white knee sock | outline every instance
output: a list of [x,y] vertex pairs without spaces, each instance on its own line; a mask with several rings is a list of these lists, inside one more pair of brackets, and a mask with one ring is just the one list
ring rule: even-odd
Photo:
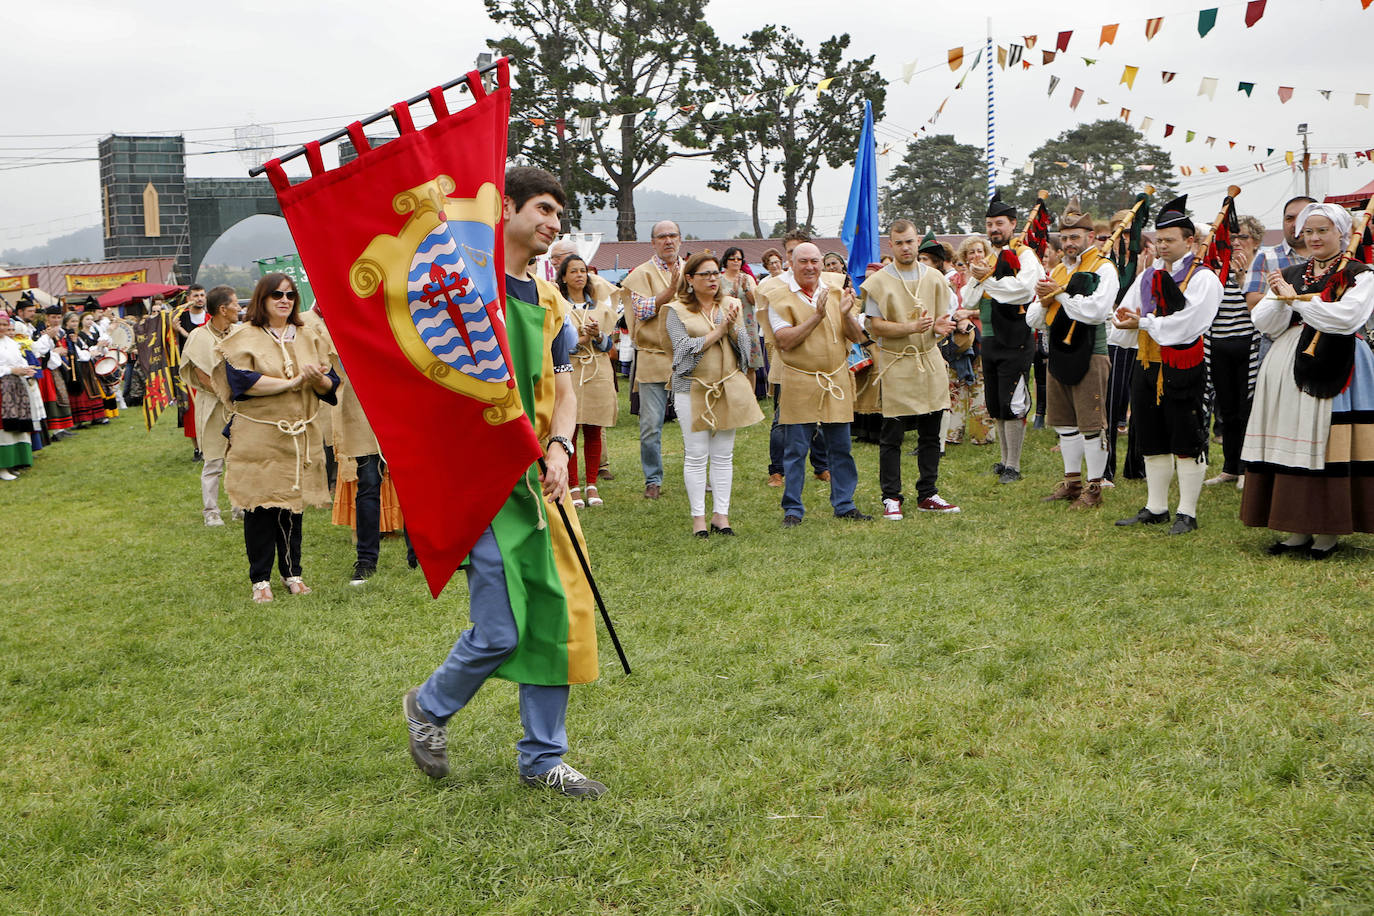
[[1207,466],[1205,462],[1184,458],[1177,458],[1177,469],[1180,495],[1177,513],[1197,518],[1197,504],[1206,474]]
[[1146,507],[1151,513],[1158,514],[1167,512],[1169,489],[1173,476],[1173,455],[1166,454],[1146,456],[1144,460],[1147,484],[1147,502]]
[[1084,442],[1087,471],[1087,480],[1092,481],[1100,481],[1104,478],[1108,457],[1106,438],[1100,434],[1090,437],[1086,437]]
[[1059,437],[1059,443],[1066,476],[1081,474],[1085,443],[1084,438],[1078,429],[1069,427],[1054,427]]

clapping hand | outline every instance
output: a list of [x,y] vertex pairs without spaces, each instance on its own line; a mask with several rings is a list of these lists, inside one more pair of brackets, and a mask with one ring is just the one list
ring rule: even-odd
[[1281,271],[1275,270],[1268,275],[1268,281],[1271,292],[1276,298],[1283,299],[1293,300],[1297,298],[1298,294],[1295,288],[1287,281],[1283,277]]

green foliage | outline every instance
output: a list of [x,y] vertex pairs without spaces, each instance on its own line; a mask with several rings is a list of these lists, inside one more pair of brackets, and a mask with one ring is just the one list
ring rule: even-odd
[[261,274],[256,268],[245,268],[232,265],[224,265],[202,264],[197,272],[196,281],[209,289],[221,284],[232,286],[241,298],[249,298]]
[[1067,130],[1038,148],[1029,158],[1035,168],[1032,175],[1017,173],[1010,187],[1003,192],[1004,199],[1015,201],[1022,214],[1028,213],[1035,202],[1037,190],[1044,189],[1051,191],[1049,206],[1058,215],[1070,201],[1078,200],[1083,211],[1105,219],[1118,209],[1129,207],[1146,183],[1156,187],[1155,201],[1167,200],[1176,194],[1171,186],[1172,160],[1167,152],[1146,140],[1139,131],[1120,120],[1100,120]]
[[909,143],[903,161],[891,170],[885,203],[885,217],[889,223],[897,218],[908,218],[923,230],[928,226],[938,233],[981,232],[987,204],[984,177],[983,150],[971,145],[956,142],[951,134],[921,137]]
[[[239,524],[204,529],[190,444],[165,416],[151,434],[133,414],[43,451],[21,480],[0,485],[0,514],[17,533],[0,622],[0,912],[19,914],[660,914],[1365,913],[1374,897],[1374,630],[1369,535],[1323,564],[1261,555],[1271,535],[1239,526],[1234,488],[1207,488],[1194,535],[1111,527],[1144,502],[1143,483],[1123,480],[1099,513],[1038,502],[1062,472],[1048,430],[1029,434],[1020,485],[998,486],[988,471],[997,447],[951,446],[941,465],[940,488],[964,513],[855,524],[831,519],[824,486],[806,478],[807,521],[794,531],[779,528],[778,490],[766,488],[767,422],[738,434],[731,519],[738,538],[690,539],[679,430],[664,428],[665,498],[641,499],[637,431],[621,390],[621,423],[607,434],[615,481],[600,484],[606,506],[580,512],[596,575],[636,672],[623,677],[603,632],[600,681],[571,690],[569,762],[611,786],[607,798],[580,804],[519,787],[513,765],[520,727],[514,686],[494,680],[449,725],[454,775],[436,785],[416,772],[407,754],[399,697],[437,665],[467,620],[462,575],[434,602],[395,537],[383,541],[378,576],[352,589],[350,536],[319,509],[305,514],[304,573],[315,594],[252,605]],[[856,444],[861,508],[878,507],[876,447]],[[909,489],[916,459],[902,456]]]

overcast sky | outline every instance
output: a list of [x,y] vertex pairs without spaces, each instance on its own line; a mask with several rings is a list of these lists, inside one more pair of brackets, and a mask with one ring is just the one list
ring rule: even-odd
[[[966,66],[984,40],[990,16],[995,43],[1005,45],[1036,34],[1031,69],[996,71],[997,153],[1016,168],[1038,144],[1075,124],[1131,110],[1130,124],[1153,117],[1148,137],[1194,171],[1190,204],[1201,220],[1214,215],[1228,179],[1244,187],[1238,210],[1258,215],[1272,228],[1296,181],[1280,157],[1299,146],[1297,123],[1309,123],[1313,150],[1331,153],[1332,168],[1313,170],[1314,191],[1347,192],[1374,180],[1374,168],[1352,153],[1374,145],[1374,110],[1354,106],[1354,92],[1374,92],[1374,73],[1365,65],[1374,34],[1374,9],[1362,11],[1360,0],[1269,0],[1265,16],[1250,30],[1243,24],[1246,2],[1219,3],[1218,24],[1205,40],[1197,35],[1197,10],[1219,0],[1119,0],[1042,12],[1045,5],[1006,0],[921,5],[895,18],[890,0],[848,0],[844,4],[757,0],[747,3],[710,3],[707,18],[724,40],[769,23],[786,23],[810,42],[849,30],[854,56],[876,55],[875,67],[893,82],[878,142],[894,147],[886,167],[897,164],[904,140],[928,121],[946,95],[950,99],[933,130],[981,146],[985,135],[985,87],[982,66],[959,93],[945,59],[951,46],[966,46]],[[496,31],[478,0],[336,0],[328,4],[283,0],[223,0],[211,4],[148,0],[119,4],[83,0],[9,1],[0,6],[0,31],[8,36],[4,119],[0,127],[0,248],[25,247],[99,221],[98,169],[93,159],[98,138],[110,133],[185,132],[191,176],[242,175],[246,167],[237,153],[209,153],[234,146],[235,127],[268,125],[281,145],[291,147],[466,71]],[[648,186],[748,211],[748,191],[725,194],[705,190],[709,166],[685,161],[659,171]],[[818,187],[818,229],[834,230],[842,216],[849,179],[848,169],[826,174]],[[1066,55],[1043,67],[1040,54],[1065,29],[1075,30]],[[774,181],[765,187],[765,226],[781,216]],[[1115,45],[1098,48],[1101,27],[1120,23]],[[1217,78],[1215,101],[1197,95],[1202,77]],[[1125,65],[1140,67],[1133,90],[1118,83]],[[1153,41],[1144,38],[1147,17],[1165,19]],[[1277,149],[1263,176],[1253,168],[1269,146]],[[1201,175],[1200,166],[1230,165],[1227,176]],[[1086,90],[1076,112],[1067,107],[1074,87]],[[1351,154],[1348,171],[1333,167],[1337,152]],[[919,73],[902,83],[904,65],[914,59]],[[1278,100],[1279,85],[1296,88],[1289,103]],[[1256,83],[1252,98],[1237,91],[1240,81]],[[1046,95],[1051,75],[1062,79],[1052,98]],[[1166,122],[1178,127],[1171,139],[1161,136]],[[1167,69],[1178,76],[1166,86],[1159,75]]]

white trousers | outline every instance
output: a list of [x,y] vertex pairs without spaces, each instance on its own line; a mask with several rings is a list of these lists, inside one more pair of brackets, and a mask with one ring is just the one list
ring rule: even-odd
[[705,516],[705,491],[709,472],[714,514],[728,515],[733,474],[733,449],[735,430],[692,432],[691,399],[690,394],[674,393],[674,403],[684,442],[684,480],[691,516]]

